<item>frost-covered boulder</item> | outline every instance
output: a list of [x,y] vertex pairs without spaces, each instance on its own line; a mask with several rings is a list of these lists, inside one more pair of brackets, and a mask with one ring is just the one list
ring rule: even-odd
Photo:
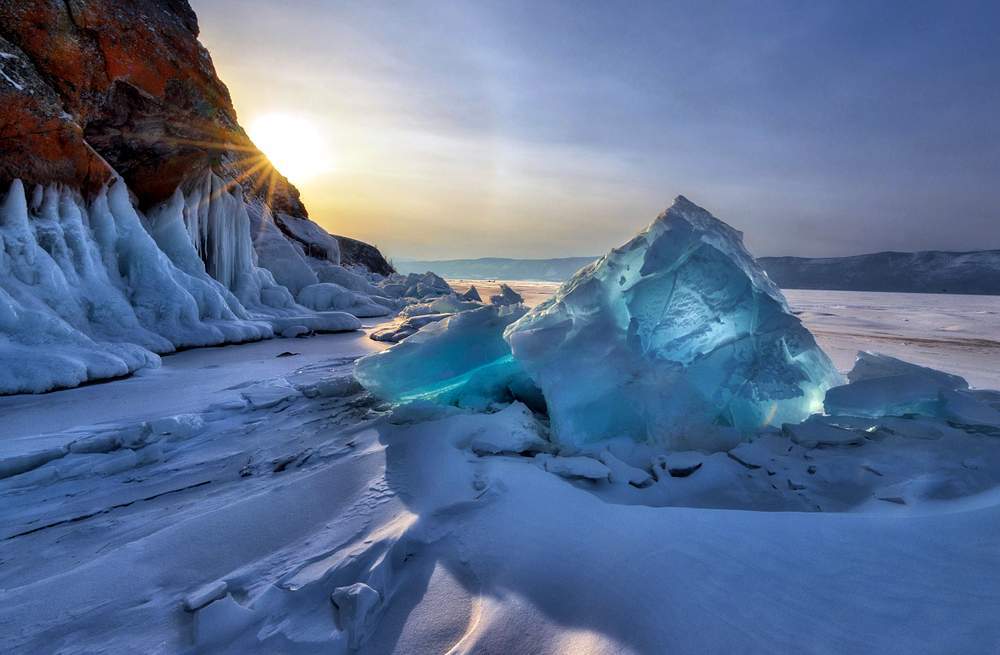
[[516,360],[543,392],[557,441],[577,445],[620,436],[677,447],[700,448],[699,433],[709,426],[730,426],[742,431],[800,421],[821,409],[825,391],[842,380],[832,364],[800,321],[789,311],[785,299],[742,244],[742,234],[680,196],[671,207],[631,241],[580,271],[550,298],[510,326],[504,333]]

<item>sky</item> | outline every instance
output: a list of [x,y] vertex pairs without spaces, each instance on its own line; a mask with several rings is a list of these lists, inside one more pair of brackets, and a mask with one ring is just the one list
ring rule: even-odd
[[276,114],[309,124],[324,165],[293,176],[312,218],[330,231],[374,243],[390,257],[440,259],[492,256],[536,258],[600,254],[626,240],[682,194],[744,232],[748,247],[757,255],[834,256],[886,250],[970,250],[1000,246],[1000,2],[623,2],[487,0],[366,2],[242,0],[193,0],[202,35],[245,127]]

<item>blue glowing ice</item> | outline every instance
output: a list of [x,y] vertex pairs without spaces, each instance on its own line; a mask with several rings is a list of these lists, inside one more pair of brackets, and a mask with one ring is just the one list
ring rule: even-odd
[[554,433],[560,442],[577,445],[620,436],[674,447],[709,448],[710,435],[721,426],[745,432],[771,424],[798,422],[821,409],[825,390],[840,383],[841,377],[805,327],[789,310],[782,294],[743,246],[742,234],[682,197],[633,240],[580,271],[550,298],[510,326],[504,333],[515,358],[544,394]]
[[742,234],[680,196],[672,206],[631,241],[578,272],[549,299],[529,312],[520,305],[483,307],[428,326],[387,351],[362,359],[357,366],[358,380],[377,396],[396,402],[423,400],[470,407],[487,407],[491,402],[516,399],[547,409],[557,441],[574,446],[621,436],[677,448],[718,449],[728,440],[764,426],[798,422],[821,410],[825,391],[843,380],[803,324],[789,311],[784,297],[743,246]]
[[509,401],[517,398],[537,407],[542,405],[538,391],[513,359],[508,345],[503,338],[504,329],[525,314],[526,310],[522,305],[489,305],[455,314],[445,320],[427,325],[386,351],[367,356],[358,361],[355,372],[358,381],[376,396],[397,403],[421,400],[483,410],[495,401]]

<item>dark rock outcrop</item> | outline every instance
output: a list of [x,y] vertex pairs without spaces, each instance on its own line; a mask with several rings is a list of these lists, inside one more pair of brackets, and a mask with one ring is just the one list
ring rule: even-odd
[[389,275],[395,272],[392,264],[388,262],[377,248],[365,242],[341,236],[335,236],[340,245],[341,260],[344,265],[360,265],[375,273],[383,275]]

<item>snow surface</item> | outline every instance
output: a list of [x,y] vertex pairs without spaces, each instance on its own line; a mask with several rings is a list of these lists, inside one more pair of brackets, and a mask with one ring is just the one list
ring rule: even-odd
[[675,452],[618,438],[593,450],[568,450],[552,444],[544,420],[516,402],[486,414],[419,402],[391,410],[366,394],[350,379],[354,358],[384,346],[358,332],[185,351],[165,358],[162,367],[128,379],[36,396],[2,397],[4,463],[21,454],[37,457],[0,481],[0,639],[4,652],[301,653],[567,653],[743,652],[882,653],[992,652],[1000,642],[1000,439],[935,417],[828,418],[824,427],[852,434],[851,444],[811,446],[775,428],[726,453]]

